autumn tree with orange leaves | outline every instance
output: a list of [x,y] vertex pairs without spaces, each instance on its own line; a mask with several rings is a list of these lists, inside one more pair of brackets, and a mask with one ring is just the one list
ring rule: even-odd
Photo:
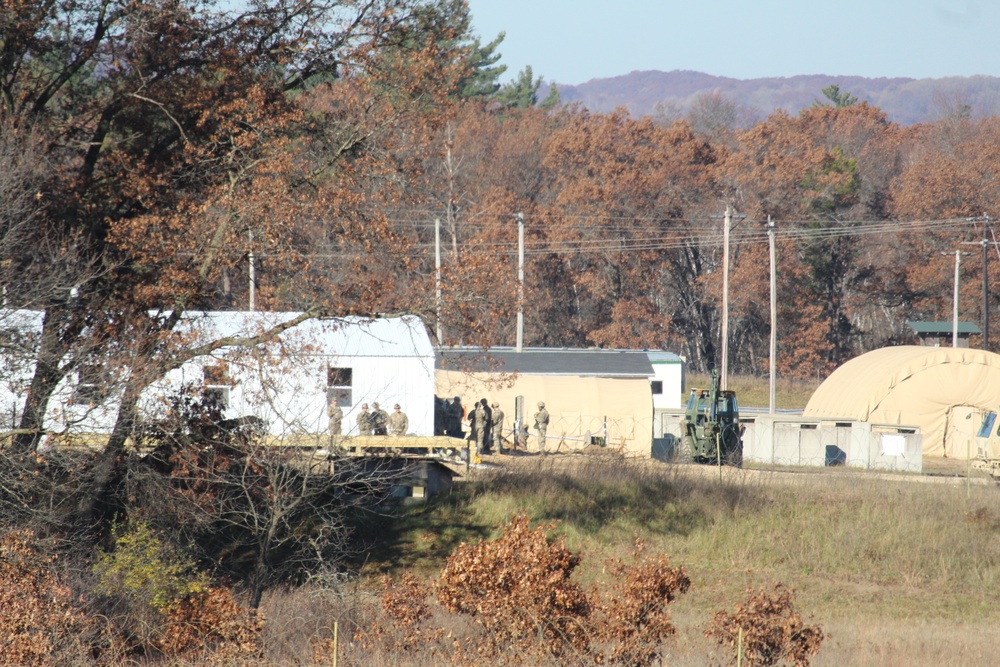
[[[895,215],[902,219],[931,220],[954,220],[956,224],[920,235],[903,237],[895,251],[900,259],[896,289],[916,319],[935,319],[935,315],[949,312],[952,306],[954,253],[972,251],[979,255],[982,249],[961,244],[995,240],[995,233],[988,217],[995,219],[1000,183],[995,168],[1000,152],[1000,119],[993,117],[974,121],[967,118],[946,118],[936,123],[911,128],[906,146],[907,165],[893,185],[892,194]],[[982,322],[982,262],[979,256],[962,261],[959,309],[963,319]],[[995,248],[990,248],[988,255],[988,284],[993,285],[1000,275]],[[988,293],[990,314],[998,312],[994,289]]]
[[[116,0],[81,0],[67,3],[21,3],[5,14],[0,58],[4,63],[2,122],[23,133],[44,132],[53,176],[40,192],[40,228],[64,243],[77,268],[73,289],[29,305],[46,312],[34,376],[24,406],[14,449],[31,452],[43,432],[43,415],[56,384],[84,360],[99,358],[120,386],[118,421],[79,505],[82,518],[97,510],[134,426],[138,396],[147,384],[194,356],[211,350],[179,348],[170,333],[185,311],[230,303],[252,249],[270,275],[259,297],[265,307],[296,308],[311,316],[324,312],[376,312],[393,306],[389,287],[407,260],[406,246],[386,223],[384,206],[400,189],[391,185],[401,165],[384,158],[402,123],[431,122],[468,72],[469,45],[439,13],[465,8],[456,2],[256,2],[242,10],[220,11],[210,3],[135,3]],[[340,286],[291,279],[319,260],[322,238],[345,279]]]
[[595,116],[580,114],[555,134],[546,154],[545,166],[553,172],[551,192],[541,223],[544,235],[543,260],[549,271],[566,275],[559,287],[561,295],[548,301],[550,319],[565,322],[581,343],[615,347],[660,347],[683,340],[673,325],[676,317],[682,329],[706,325],[698,312],[684,313],[683,292],[692,287],[684,268],[688,259],[682,239],[693,231],[687,220],[717,203],[712,191],[713,169],[718,153],[681,122],[663,130],[649,121],[631,121],[622,114]]
[[[885,174],[898,132],[881,111],[862,103],[841,108],[822,106],[807,109],[794,118],[780,111],[740,136],[740,146],[724,166],[724,181],[739,211],[759,221],[771,215],[786,232],[786,225],[798,230],[796,242],[781,242],[781,296],[784,312],[779,314],[783,371],[793,375],[829,371],[863,349],[858,317],[865,308],[878,305],[866,289],[879,269],[875,252],[854,232],[859,220],[887,219],[888,185],[891,174]],[[766,246],[758,232],[758,246],[734,264],[734,274],[741,285],[753,285],[756,295],[767,294]],[[752,308],[736,316],[764,318]]]

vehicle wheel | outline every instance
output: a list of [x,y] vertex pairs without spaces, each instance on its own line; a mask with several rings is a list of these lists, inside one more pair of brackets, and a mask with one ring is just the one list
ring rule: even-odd
[[683,437],[678,443],[675,449],[673,459],[674,463],[689,464],[694,462],[695,458],[692,453],[692,449],[687,439]]

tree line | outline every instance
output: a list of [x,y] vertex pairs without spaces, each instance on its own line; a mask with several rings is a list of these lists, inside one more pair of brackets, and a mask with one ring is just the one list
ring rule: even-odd
[[[991,240],[998,135],[996,118],[973,119],[964,106],[936,122],[903,128],[835,84],[822,91],[826,99],[794,116],[779,111],[743,130],[738,106],[719,95],[704,96],[684,119],[631,118],[622,111],[598,115],[559,103],[557,90],[539,100],[541,81],[529,69],[500,86],[502,35],[484,45],[472,31],[469,10],[461,0],[384,2],[262,0],[234,10],[199,2],[16,2],[3,16],[0,92],[0,280],[8,307],[44,311],[44,331],[29,353],[37,362],[14,433],[16,448],[29,452],[37,443],[54,386],[88,360],[101,359],[123,405],[109,449],[117,454],[135,425],[134,403],[144,386],[207,348],[187,349],[170,335],[186,310],[246,308],[252,260],[258,308],[301,311],[305,316],[415,312],[448,344],[510,345],[518,303],[516,214],[526,220],[526,345],[658,348],[681,352],[695,371],[719,364],[723,210],[737,210],[731,254],[731,369],[762,375],[768,371],[768,261],[763,223],[777,222],[778,371],[789,377],[822,377],[847,359],[873,348],[910,341],[906,320],[946,319],[951,311],[951,254],[964,242]],[[962,319],[982,321],[981,263],[967,261],[960,283]],[[442,254],[439,302],[435,252]]]
[[[730,367],[740,374],[763,375],[769,371],[769,262],[765,229],[768,218],[777,225],[778,371],[787,377],[822,378],[849,358],[878,347],[914,342],[907,320],[951,320],[954,252],[973,242],[993,241],[992,214],[998,182],[991,171],[997,144],[997,120],[956,113],[933,123],[903,127],[834,84],[823,91],[819,102],[794,117],[779,110],[747,129],[739,129],[740,109],[719,96],[707,96],[683,119],[631,118],[624,113],[592,114],[577,108],[508,108],[482,100],[464,100],[429,146],[405,204],[391,214],[425,275],[433,274],[433,219],[439,219],[444,228],[444,344],[510,345],[515,337],[517,212],[526,219],[526,345],[663,348],[684,354],[693,368],[701,371],[720,364],[724,210],[735,208],[730,261]],[[983,324],[982,261],[962,264],[959,311],[961,318]],[[433,322],[430,285],[410,297]]]

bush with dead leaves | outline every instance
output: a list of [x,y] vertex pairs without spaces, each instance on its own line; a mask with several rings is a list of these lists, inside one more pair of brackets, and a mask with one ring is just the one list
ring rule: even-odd
[[762,589],[755,591],[748,587],[746,601],[738,605],[733,613],[718,611],[704,635],[717,639],[718,643],[733,650],[732,664],[739,663],[748,667],[777,665],[782,661],[788,661],[796,667],[808,667],[810,657],[817,653],[824,638],[823,630],[818,626],[806,626],[793,603],[793,592],[779,583],[775,585],[773,594]]
[[0,535],[0,654],[3,664],[36,666],[74,664],[86,657],[87,649],[81,637],[91,627],[82,611],[75,603],[71,591],[58,575],[55,567],[57,559],[37,547],[35,535],[27,531],[15,530]]

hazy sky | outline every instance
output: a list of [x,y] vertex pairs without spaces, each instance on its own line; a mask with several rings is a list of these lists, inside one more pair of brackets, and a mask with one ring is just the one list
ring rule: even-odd
[[503,80],[508,80],[529,64],[535,77],[571,85],[641,70],[691,70],[739,79],[814,74],[841,76],[936,78],[949,76],[1000,75],[1000,0],[469,0],[475,32],[487,43],[502,31],[507,34],[499,49],[508,68]]

